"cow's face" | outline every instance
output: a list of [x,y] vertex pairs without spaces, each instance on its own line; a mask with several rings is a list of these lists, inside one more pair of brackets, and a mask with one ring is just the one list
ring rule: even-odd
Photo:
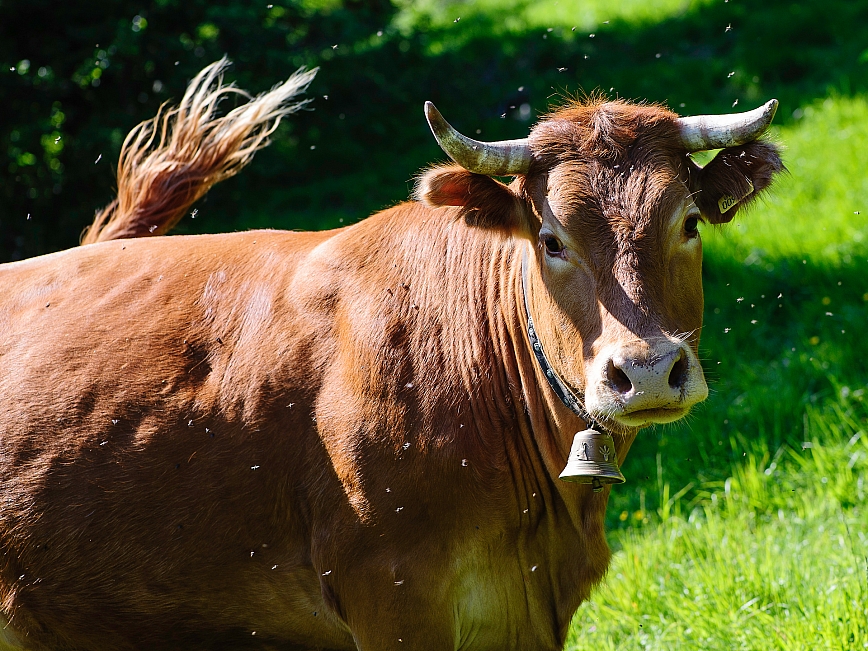
[[678,420],[709,393],[697,355],[703,308],[700,222],[728,222],[741,205],[767,186],[782,164],[774,147],[757,141],[726,150],[702,170],[688,158],[674,114],[656,107],[611,103],[571,106],[536,125],[527,142],[531,157],[525,174],[509,187],[456,167],[433,169],[422,180],[418,194],[431,205],[463,205],[467,218],[481,225],[507,226],[531,240],[533,255],[527,256],[529,302],[540,340],[555,370],[576,393],[583,394],[587,411],[615,431]]
[[619,158],[612,161],[569,161],[554,166],[528,188],[530,200],[541,223],[536,239],[536,261],[551,307],[536,318],[543,340],[559,342],[548,345],[564,380],[585,395],[586,408],[594,415],[627,427],[675,421],[707,396],[707,386],[696,354],[702,320],[701,243],[698,227],[701,216],[683,179],[663,160],[630,163]]

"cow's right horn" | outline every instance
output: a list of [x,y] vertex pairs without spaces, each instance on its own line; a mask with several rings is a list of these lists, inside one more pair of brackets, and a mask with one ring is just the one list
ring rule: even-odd
[[490,176],[508,176],[526,173],[530,167],[531,155],[527,139],[509,140],[486,143],[474,140],[463,135],[450,125],[431,102],[427,101],[425,105],[425,115],[434,136],[443,151],[454,161],[469,171]]
[[701,115],[677,119],[683,144],[689,152],[717,149],[745,144],[755,140],[764,133],[771,123],[779,103],[775,98],[762,106],[748,112],[720,115]]

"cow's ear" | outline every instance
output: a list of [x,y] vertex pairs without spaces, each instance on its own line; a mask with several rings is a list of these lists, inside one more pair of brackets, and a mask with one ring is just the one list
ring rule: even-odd
[[757,141],[748,144],[721,150],[715,158],[704,167],[700,168],[692,163],[690,183],[696,205],[704,216],[710,223],[719,224],[731,221],[739,209],[753,202],[773,181],[775,176],[785,169],[778,149],[774,144],[764,141]]
[[504,228],[511,230],[521,227],[526,221],[527,206],[523,199],[508,186],[488,176],[473,173],[457,165],[446,165],[432,168],[422,173],[418,178],[414,194],[416,200],[430,207],[442,207],[446,206],[459,207],[461,216],[470,225],[486,228]]

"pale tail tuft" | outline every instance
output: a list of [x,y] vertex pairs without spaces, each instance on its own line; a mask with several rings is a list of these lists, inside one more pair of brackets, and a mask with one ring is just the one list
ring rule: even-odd
[[[318,70],[300,69],[285,82],[254,98],[233,84],[223,85],[223,73],[230,63],[225,57],[203,69],[190,83],[179,106],[170,109],[164,104],[153,119],[141,123],[130,132],[122,146],[117,173],[118,197],[96,215],[93,223],[82,235],[82,245],[102,241],[164,234],[176,225],[194,202],[200,198],[215,184],[234,175],[249,163],[256,151],[268,145],[268,139],[284,116],[294,113],[311,100],[293,101],[295,97],[306,90]],[[219,103],[230,95],[238,95],[251,100],[220,117],[216,116]]]

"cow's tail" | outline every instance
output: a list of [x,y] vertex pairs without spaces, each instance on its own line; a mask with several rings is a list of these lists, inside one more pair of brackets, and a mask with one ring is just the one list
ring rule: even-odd
[[[82,234],[81,244],[88,244],[109,240],[164,234],[177,224],[193,203],[205,194],[212,185],[236,174],[250,161],[257,150],[269,145],[269,138],[283,117],[298,110],[310,100],[293,101],[311,82],[317,71],[300,69],[285,82],[254,98],[233,84],[223,85],[223,72],[231,63],[224,57],[201,71],[190,83],[180,105],[170,109],[164,104],[153,119],[141,123],[130,132],[122,147],[117,172],[118,198],[96,214],[93,224]],[[250,101],[221,116],[217,116],[218,104],[230,95],[241,96]]]

